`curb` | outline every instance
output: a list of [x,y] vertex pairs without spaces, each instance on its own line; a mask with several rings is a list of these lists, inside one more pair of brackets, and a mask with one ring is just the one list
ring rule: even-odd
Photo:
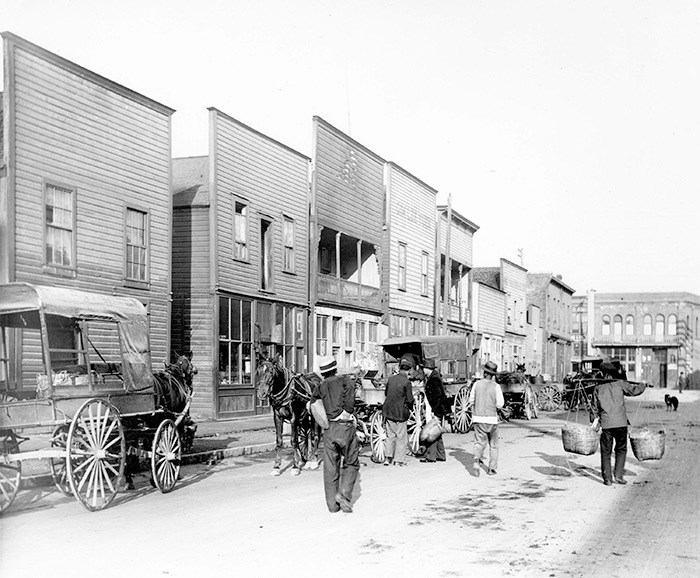
[[[213,464],[224,459],[269,452],[275,450],[276,446],[276,442],[268,442],[266,443],[249,445],[237,447],[203,451],[194,453],[186,454],[182,456],[181,465],[190,465],[202,463],[208,463]],[[44,473],[34,475],[26,476],[21,477],[21,488],[34,488],[50,486],[54,485],[52,474]],[[289,447],[286,442],[283,447]]]

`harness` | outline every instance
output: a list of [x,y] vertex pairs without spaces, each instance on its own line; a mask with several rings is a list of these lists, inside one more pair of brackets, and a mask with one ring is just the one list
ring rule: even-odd
[[[289,369],[285,367],[280,368],[271,362],[266,362],[266,365],[274,372],[282,373],[285,385],[277,392],[273,393],[271,387],[267,395],[271,403],[276,406],[282,406],[291,403],[295,395],[304,401],[310,400],[312,391],[310,385],[306,379],[301,375],[297,376]],[[297,388],[297,383],[301,386]]]

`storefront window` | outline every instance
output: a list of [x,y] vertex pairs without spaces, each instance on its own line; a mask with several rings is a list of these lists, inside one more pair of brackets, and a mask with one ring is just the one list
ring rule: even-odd
[[240,299],[219,297],[219,381],[220,385],[250,384],[252,380],[252,371],[251,352],[252,348],[250,324],[251,303]]

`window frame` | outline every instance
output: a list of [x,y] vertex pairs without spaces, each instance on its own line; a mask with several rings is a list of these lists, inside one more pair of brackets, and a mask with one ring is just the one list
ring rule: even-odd
[[[234,196],[232,200],[233,205],[232,209],[233,213],[232,234],[233,232],[232,245],[233,260],[237,261],[250,263],[250,206],[249,202],[242,198]],[[239,241],[239,224],[242,224],[243,237],[242,241]],[[244,254],[239,256],[239,243],[242,248],[240,252]],[[242,209],[240,213],[238,211],[238,205],[241,205]]]
[[[260,237],[259,241],[260,255],[259,286],[261,291],[271,293],[275,291],[275,219],[267,215],[261,214],[258,221],[260,225],[259,229]],[[264,222],[268,224],[267,228],[263,232],[263,226]],[[269,273],[269,278],[266,283],[266,274]]]
[[625,317],[625,327],[624,334],[627,336],[633,336],[634,334],[634,326],[635,320],[633,315],[629,314]]
[[[124,267],[123,272],[125,284],[137,287],[148,288],[150,281],[150,263],[151,259],[150,250],[150,226],[151,216],[148,210],[138,206],[132,204],[124,206]],[[129,248],[128,238],[129,218],[130,213],[138,213],[144,216],[144,228],[143,235],[145,244],[143,248],[145,253],[144,274],[144,278],[141,279],[129,276],[129,264],[128,260]]]
[[406,291],[407,263],[407,244],[399,241],[398,243],[397,262],[397,289],[400,291]]
[[421,296],[429,296],[429,273],[430,269],[429,264],[429,253],[426,251],[422,251],[421,258]]
[[645,314],[643,318],[643,336],[653,336],[653,319],[651,314]]
[[[72,186],[49,180],[42,181],[42,198],[43,202],[42,219],[43,226],[42,231],[42,257],[43,269],[45,272],[57,275],[73,277],[77,276],[77,187]],[[48,233],[49,227],[58,230],[65,230],[67,228],[48,223],[47,214],[48,194],[50,189],[57,189],[71,194],[71,211],[70,238],[71,254],[72,260],[70,265],[61,264],[47,260],[47,251]]]
[[611,320],[609,315],[603,315],[601,321],[602,325],[601,330],[601,335],[606,336],[610,336],[612,332]]
[[[296,273],[296,255],[295,246],[296,224],[294,219],[288,215],[282,214],[282,221],[283,265],[283,271],[292,274]],[[287,226],[291,226],[291,244],[288,244],[288,233]]]

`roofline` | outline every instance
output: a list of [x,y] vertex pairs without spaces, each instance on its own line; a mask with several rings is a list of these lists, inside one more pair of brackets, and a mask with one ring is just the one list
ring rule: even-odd
[[396,163],[392,161],[387,161],[387,164],[393,168],[395,168],[403,173],[421,185],[425,187],[429,190],[436,195],[438,191],[402,167]]
[[382,163],[386,163],[387,161],[376,153],[364,145],[360,143],[348,135],[329,123],[320,116],[314,115],[312,118],[315,123],[320,123],[343,138],[348,140],[357,147],[362,149],[367,154],[371,156],[376,160]]
[[280,146],[288,151],[301,157],[308,161],[312,161],[310,157],[273,138],[250,126],[233,117],[226,113],[215,107],[208,107],[207,110],[215,112],[237,125],[256,134],[273,143]]
[[507,262],[507,263],[520,269],[523,271],[527,272],[528,270],[522,266],[515,263],[506,258],[502,258],[499,260],[503,261]]
[[[461,220],[465,224],[471,228],[476,232],[480,227],[462,215],[454,209],[452,209],[452,214],[453,220],[456,216],[457,220]],[[438,205],[437,208],[438,212],[445,212],[449,209],[447,205]]]
[[109,89],[129,99],[139,103],[155,111],[171,116],[176,110],[154,100],[79,65],[22,38],[8,31],[0,32],[0,34],[6,42],[19,46],[28,52],[41,57],[66,70],[80,77]]

